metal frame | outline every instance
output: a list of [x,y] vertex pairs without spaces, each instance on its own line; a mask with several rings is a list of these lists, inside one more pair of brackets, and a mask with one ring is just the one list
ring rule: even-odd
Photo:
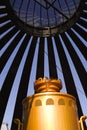
[[45,0],[49,5],[61,14],[68,20],[62,23],[57,26],[47,27],[41,28],[43,27],[34,27],[27,24],[18,18],[14,12],[9,2],[6,2],[7,10],[9,15],[11,19],[16,25],[17,26],[21,29],[29,34],[34,36],[47,37],[51,35],[59,34],[62,33],[74,25],[78,20],[80,16],[80,13],[84,5],[83,4],[82,0],[81,1],[77,11],[73,16],[74,17],[69,18],[60,11],[55,7],[54,6],[54,5],[49,2]]

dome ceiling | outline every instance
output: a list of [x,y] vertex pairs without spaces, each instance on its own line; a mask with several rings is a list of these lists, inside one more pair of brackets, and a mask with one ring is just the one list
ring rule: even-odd
[[[75,1],[75,0],[41,0],[26,0],[28,1],[23,0],[17,1],[19,0],[9,0],[8,11],[8,12],[12,17],[16,24],[25,30],[30,34],[38,36],[45,36],[54,35],[54,34],[63,32],[67,29],[69,28],[78,20],[80,12],[81,11],[79,7],[83,6],[82,2],[79,0]],[[15,20],[15,16],[17,20],[16,22]]]
[[[65,22],[66,26],[62,27],[62,22],[60,28],[58,27],[55,35],[53,33],[44,31],[44,29],[52,27],[51,22],[49,27],[46,27],[49,25],[45,25],[41,31],[36,27],[32,27],[34,24],[31,26],[25,23],[22,19],[20,21],[19,14],[21,13],[14,12],[11,6],[17,7],[15,5],[16,0],[11,1],[6,0],[2,0],[0,3],[0,50],[0,57],[1,64],[0,68],[1,72],[0,83],[0,124],[4,122],[8,123],[8,128],[12,130],[16,130],[17,126],[14,123],[14,118],[18,117],[22,121],[22,100],[27,96],[31,95],[34,91],[33,87],[33,83],[37,78],[46,76],[50,78],[58,78],[62,80],[63,88],[61,91],[66,92],[76,97],[79,115],[79,117],[82,115],[87,115],[87,0],[82,0],[80,4],[78,0],[77,11],[78,13],[74,13],[79,15],[76,21],[68,22],[64,15],[65,15],[71,19],[74,15],[73,13],[71,17],[64,12],[61,14],[55,10],[56,14],[63,15]],[[55,8],[51,6],[54,5],[56,1],[54,0],[49,4],[48,3],[46,8],[46,3],[51,1],[43,0],[43,4],[38,0],[32,0],[35,4],[35,8],[40,7],[44,10],[52,10]],[[74,3],[77,0],[73,0]],[[34,33],[33,35],[33,31],[35,31]],[[87,120],[86,125],[87,127]],[[70,2],[69,5],[70,8]],[[34,6],[31,7],[34,8]],[[26,27],[29,26],[29,28]],[[60,23],[60,18],[59,21]],[[36,30],[31,30],[34,29]],[[68,24],[69,23],[69,27]]]

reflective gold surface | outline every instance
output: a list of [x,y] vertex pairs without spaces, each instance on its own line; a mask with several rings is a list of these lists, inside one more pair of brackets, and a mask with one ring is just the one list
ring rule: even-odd
[[36,94],[34,96],[26,98],[23,102],[23,118],[24,126],[23,130],[80,130],[79,126],[77,110],[76,102],[74,97],[68,94],[66,94],[55,92],[48,92],[44,93]]
[[35,93],[49,92],[56,92],[60,91],[61,87],[62,89],[62,84],[60,80],[56,79],[49,79],[46,77],[44,78],[39,78],[39,79],[35,81],[34,85]]
[[34,84],[35,94],[32,95],[24,99],[22,103],[23,103],[23,110],[22,121],[21,123],[19,119],[14,120],[18,123],[18,130],[55,130],[84,130],[84,127],[83,122],[87,117],[87,116],[82,116],[79,121],[78,116],[78,112],[77,108],[76,101],[75,97],[72,96],[68,94],[65,94],[61,92],[59,92],[62,87],[62,84],[60,80],[54,79],[42,78],[38,78],[40,79],[36,80]]
[[68,94],[66,94],[59,92],[62,87],[61,81],[60,80],[44,78],[38,78],[40,79],[36,80],[34,84],[35,94],[23,100],[23,130],[80,130],[78,119],[77,109],[76,102],[75,98],[72,96]]

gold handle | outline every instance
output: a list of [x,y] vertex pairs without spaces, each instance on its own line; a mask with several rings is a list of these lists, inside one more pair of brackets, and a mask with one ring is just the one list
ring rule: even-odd
[[21,130],[20,128],[22,128],[20,127],[24,125],[23,124],[17,117],[14,121],[17,125],[18,123],[18,130]]
[[83,120],[84,122],[87,118],[87,116],[81,116],[80,118],[80,122],[79,120],[81,127],[81,129],[84,130]]

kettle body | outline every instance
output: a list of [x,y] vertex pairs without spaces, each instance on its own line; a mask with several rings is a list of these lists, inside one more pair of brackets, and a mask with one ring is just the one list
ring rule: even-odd
[[44,92],[46,93],[35,94],[34,96],[28,97],[23,101],[23,130],[55,130],[53,129],[58,130],[80,130],[79,120],[78,118],[78,114],[77,110],[76,101],[74,97],[68,94],[54,92]]
[[60,92],[60,90],[62,87],[61,81],[56,79],[40,78],[37,80],[36,80],[34,84],[35,94],[34,94],[30,96],[25,98],[22,103],[23,103],[23,107],[22,122],[19,119],[15,119],[15,123],[19,124],[18,125],[18,130],[84,130],[84,127],[83,122],[87,117],[87,116],[82,116],[79,121],[78,116],[78,112],[76,102],[76,98],[69,94],[67,94]]

